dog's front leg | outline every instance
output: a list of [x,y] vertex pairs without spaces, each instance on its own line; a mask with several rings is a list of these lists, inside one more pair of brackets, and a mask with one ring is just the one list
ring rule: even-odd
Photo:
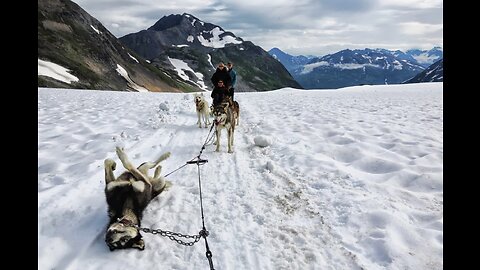
[[105,177],[106,184],[111,183],[109,182],[115,181],[115,177],[112,171],[116,169],[116,162],[111,159],[107,159],[104,161]]
[[[230,127],[228,130],[228,153],[233,153],[232,149],[233,141],[233,127]],[[233,122],[232,124],[234,124]]]
[[197,111],[197,118],[198,116],[197,124],[199,127],[200,129],[201,127],[201,113]]
[[123,149],[117,146],[116,148],[116,152],[120,160],[125,168],[126,169],[133,174],[136,179],[140,181],[143,181],[151,187],[151,184],[147,177],[148,176],[143,175],[138,169],[134,167],[132,163],[129,161],[127,156]]
[[222,129],[218,128],[216,130],[216,150],[214,151],[219,152],[220,150],[220,142],[221,130]]

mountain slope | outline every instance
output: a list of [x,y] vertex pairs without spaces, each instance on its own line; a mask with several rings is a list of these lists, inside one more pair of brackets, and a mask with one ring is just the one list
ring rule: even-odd
[[443,82],[443,59],[441,59],[434,63],[426,69],[414,77],[405,82],[406,83],[411,83],[432,82]]
[[443,58],[443,49],[440,47],[435,47],[430,50],[423,50],[415,49],[407,50],[406,53],[416,60],[419,64],[425,67],[428,67],[438,60]]
[[[289,86],[289,87],[302,88],[291,76],[282,64],[277,61],[261,48],[236,36],[231,32],[226,31],[221,27],[201,20],[192,15],[185,13],[165,16],[149,28],[136,33],[132,33],[120,38],[121,42],[159,67],[183,70],[188,67],[189,71],[184,73],[187,79],[207,88],[212,88],[210,79],[215,71],[217,63],[221,61],[234,63],[237,74],[237,80],[236,91],[263,91],[276,89]],[[177,67],[180,63],[184,68]]]
[[288,71],[290,72],[306,64],[310,61],[311,58],[301,55],[297,56],[293,56],[282,51],[278,48],[274,47],[267,52],[283,64]]
[[[97,20],[76,4],[68,0],[38,0],[38,48],[39,68],[38,85],[45,87],[78,88],[83,89],[99,89],[137,91],[162,91],[174,92],[195,90],[191,86],[180,81],[177,75],[167,70],[160,70],[147,62],[140,56],[124,46]],[[69,70],[70,74],[76,77],[79,81],[65,82],[48,76],[40,75],[40,70],[47,69],[46,64],[51,65],[55,64]]]

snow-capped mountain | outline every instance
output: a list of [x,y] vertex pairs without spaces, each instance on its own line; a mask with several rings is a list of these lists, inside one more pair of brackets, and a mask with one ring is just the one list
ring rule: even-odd
[[153,66],[140,56],[119,42],[117,38],[106,29],[103,25],[74,2],[67,0],[38,0],[38,85],[42,87],[50,87],[88,89],[103,89],[125,91],[148,91],[169,92],[194,91],[193,87],[186,83],[173,71]]
[[278,48],[274,47],[267,52],[283,64],[287,69],[288,71],[297,69],[298,68],[308,63],[313,57],[311,56],[302,56],[304,55],[294,56],[289,54],[282,51]]
[[336,53],[327,55],[320,58],[314,58],[300,69],[294,70],[293,73],[294,78],[304,87],[308,89],[313,88],[339,88],[349,86],[368,84],[374,85],[379,84],[393,84],[400,83],[424,70],[424,68],[415,61],[409,60],[408,56],[383,49],[375,49],[351,50],[347,49]]
[[426,69],[414,77],[405,82],[406,83],[410,83],[431,82],[443,82],[443,59],[441,59],[434,63]]
[[423,50],[415,49],[407,50],[406,53],[407,54],[411,56],[421,65],[425,67],[428,67],[438,60],[443,58],[443,49],[440,47],[434,47],[433,49],[429,50]]
[[182,13],[163,17],[152,26],[145,30],[123,36],[119,39],[123,44],[147,59],[157,66],[176,69],[186,80],[197,84],[202,88],[212,88],[210,78],[215,71],[217,63],[221,61],[228,62],[233,62],[237,73],[237,80],[236,91],[262,91],[288,87],[302,88],[292,77],[285,67],[260,47],[239,37],[217,25],[205,22],[190,14]]
[[413,56],[417,54],[406,53],[399,50],[393,51],[382,49],[366,49],[360,50],[351,50],[347,49],[321,57],[314,57],[304,64],[300,64],[300,61],[294,62],[291,60],[303,60],[305,56],[297,57],[286,54],[279,49],[271,50],[270,54],[275,55],[278,60],[283,64],[297,81],[306,89],[315,89],[338,88],[349,86],[369,84],[392,84],[401,83],[413,77],[425,69]]

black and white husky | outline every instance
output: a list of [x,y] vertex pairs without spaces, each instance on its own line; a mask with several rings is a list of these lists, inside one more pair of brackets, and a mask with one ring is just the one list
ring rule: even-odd
[[209,118],[210,116],[210,108],[207,100],[205,100],[203,93],[200,94],[196,93],[194,97],[194,101],[195,101],[197,115],[198,119],[197,124],[201,129],[203,120],[204,126],[206,129],[211,123]]
[[225,128],[227,131],[228,140],[227,138],[228,153],[233,153],[232,149],[234,140],[234,133],[236,122],[235,116],[234,109],[231,102],[226,98],[219,104],[214,107],[213,112],[215,126],[216,136],[216,152],[220,152],[220,146],[221,130]]
[[[162,167],[158,164],[170,156],[170,152],[164,153],[155,162],[145,162],[137,168],[130,162],[123,148],[117,147],[116,152],[126,171],[116,178],[113,173],[116,167],[116,163],[111,159],[104,160],[105,172],[105,193],[108,206],[109,224],[105,237],[106,243],[111,251],[116,249],[135,248],[143,250],[145,245],[138,228],[141,224],[142,212],[146,208],[150,201],[163,191],[166,185],[165,179],[160,175]],[[148,175],[148,171],[156,167],[155,172],[153,177]]]

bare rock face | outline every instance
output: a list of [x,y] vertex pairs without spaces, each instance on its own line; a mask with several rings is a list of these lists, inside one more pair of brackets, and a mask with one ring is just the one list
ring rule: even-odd
[[173,68],[170,59],[178,59],[188,64],[190,68],[202,75],[191,73],[187,75],[190,81],[198,81],[202,76],[204,84],[212,89],[210,79],[215,71],[218,62],[233,62],[237,75],[237,84],[234,91],[264,91],[287,87],[302,88],[292,77],[282,64],[261,48],[249,41],[245,41],[219,26],[203,21],[191,14],[173,15],[165,16],[150,27],[137,33],[131,33],[119,39],[124,45],[150,61],[155,65],[166,69]]
[[194,86],[187,84],[180,79],[176,73],[171,70],[164,70],[149,63],[141,56],[120,43],[118,39],[113,35],[97,20],[76,4],[68,0],[38,0],[38,60],[49,62],[60,66],[68,70],[79,81],[66,82],[47,76],[38,74],[38,87],[51,87],[85,89],[132,91],[181,92],[199,90]]

